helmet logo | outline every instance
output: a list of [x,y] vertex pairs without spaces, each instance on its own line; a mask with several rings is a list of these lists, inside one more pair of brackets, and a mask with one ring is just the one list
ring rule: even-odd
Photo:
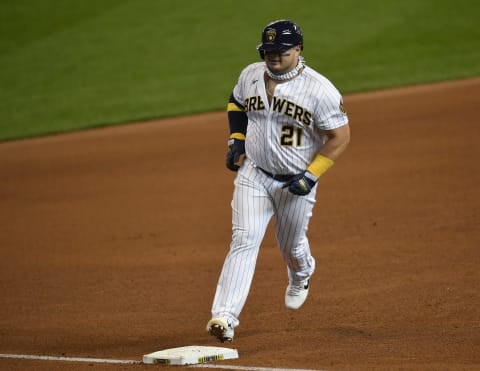
[[266,40],[269,42],[273,42],[275,40],[276,36],[276,30],[274,29],[270,29],[266,31]]

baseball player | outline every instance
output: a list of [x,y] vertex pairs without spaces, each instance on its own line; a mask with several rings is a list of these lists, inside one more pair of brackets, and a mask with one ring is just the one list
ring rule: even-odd
[[308,66],[300,55],[303,48],[303,35],[298,25],[288,20],[278,20],[267,25],[262,31],[262,42],[257,48],[263,61],[251,64],[242,71],[230,97],[227,108],[230,131],[229,148],[226,159],[226,167],[236,173],[232,205],[232,240],[219,279],[212,307],[212,318],[207,325],[207,331],[221,341],[232,341],[235,327],[239,325],[239,316],[249,293],[260,246],[270,219],[274,217],[276,239],[287,268],[288,282],[285,294],[285,304],[288,309],[298,310],[306,300],[309,290],[309,281],[315,269],[315,261],[311,253],[306,233],[314,205],[318,178],[327,171],[348,145],[350,135],[347,115],[343,107],[341,94],[328,79]]

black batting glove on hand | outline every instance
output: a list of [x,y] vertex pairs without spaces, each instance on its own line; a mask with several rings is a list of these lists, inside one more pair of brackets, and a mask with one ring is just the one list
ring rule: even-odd
[[245,141],[238,139],[231,139],[228,141],[229,149],[226,158],[226,165],[228,169],[235,172],[239,169],[243,162],[245,155]]
[[295,195],[304,196],[310,193],[312,189],[315,185],[318,179],[314,175],[307,171],[294,176],[293,178],[286,183],[283,187],[284,188],[288,187],[289,191]]

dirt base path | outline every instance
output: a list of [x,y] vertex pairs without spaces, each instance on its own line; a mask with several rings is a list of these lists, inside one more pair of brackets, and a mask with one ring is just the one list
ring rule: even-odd
[[[264,241],[251,291],[232,345],[239,351],[240,359],[220,364],[259,367],[335,370],[398,369],[480,369],[480,124],[480,79],[348,96],[344,101],[351,120],[352,140],[350,148],[321,181],[309,234],[318,269],[311,282],[311,295],[300,312],[286,311],[283,302],[287,276],[270,228]],[[230,202],[234,175],[224,167],[227,131],[225,113],[216,113],[0,144],[0,353],[127,359],[140,359],[143,354],[162,349],[188,345],[219,345],[205,333],[215,286],[230,240]],[[141,369],[149,366],[122,366],[0,359],[0,369]]]

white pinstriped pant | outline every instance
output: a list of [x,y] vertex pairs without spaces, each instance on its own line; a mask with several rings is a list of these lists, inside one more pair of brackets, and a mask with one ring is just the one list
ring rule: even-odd
[[253,278],[255,267],[260,246],[271,218],[275,216],[275,233],[279,248],[286,264],[289,280],[293,282],[300,282],[310,278],[315,268],[315,261],[310,252],[310,248],[306,234],[313,207],[315,203],[316,185],[308,196],[296,196],[289,192],[287,188],[281,188],[285,184],[269,177],[254,166],[252,162],[247,159],[236,175],[232,206],[232,239],[229,252],[225,260],[219,279],[212,307],[212,317],[226,317],[230,319],[234,327],[240,324],[238,318],[247,298]]

